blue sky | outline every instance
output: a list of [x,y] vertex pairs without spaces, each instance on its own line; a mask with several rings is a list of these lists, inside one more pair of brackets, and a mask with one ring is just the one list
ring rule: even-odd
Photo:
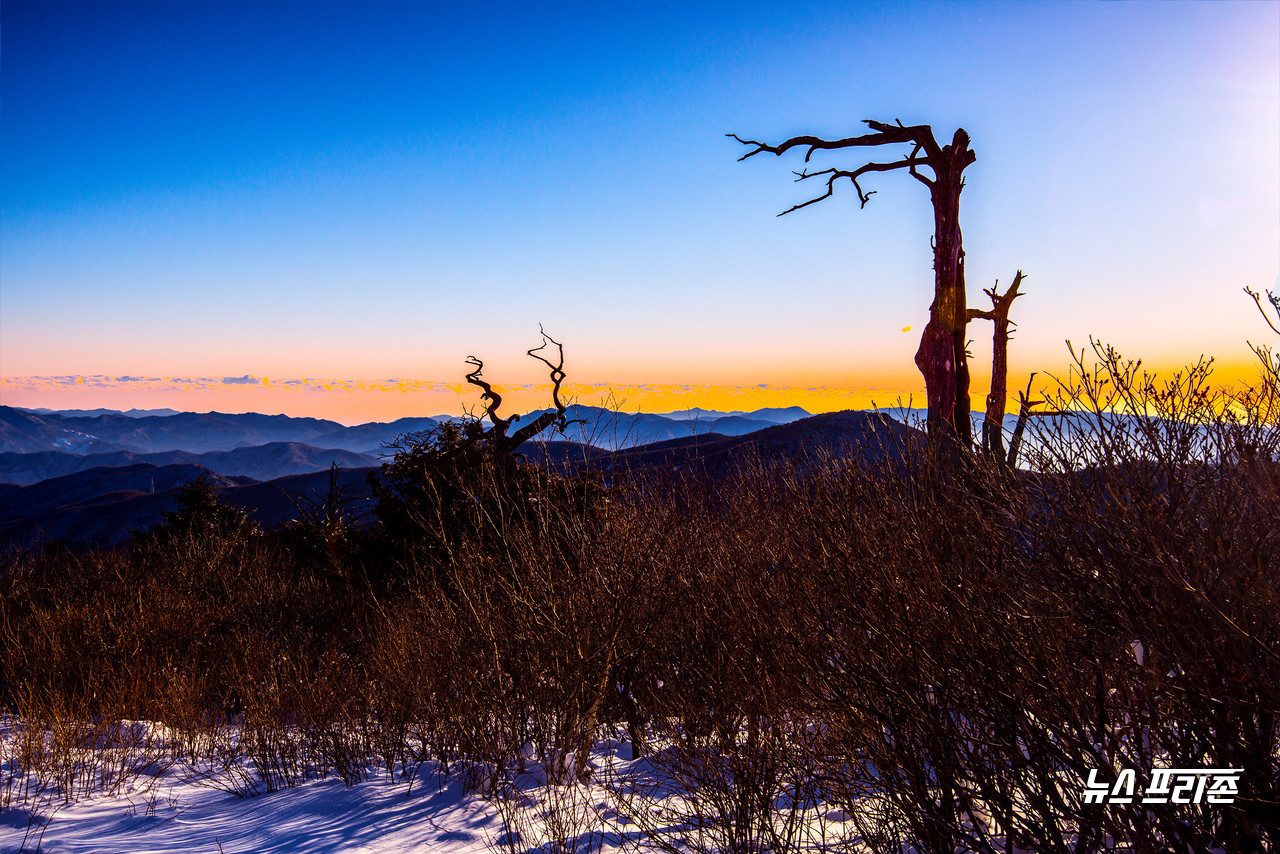
[[[919,385],[911,361],[931,298],[930,212],[924,187],[896,172],[867,183],[879,192],[862,211],[852,193],[777,219],[811,189],[789,182],[798,157],[744,161],[728,132],[775,141],[797,133],[849,136],[864,117],[932,124],[939,138],[965,126],[977,152],[961,205],[972,304],[981,304],[980,288],[1026,270],[1013,372],[1060,367],[1066,345],[1095,335],[1152,361],[1173,364],[1208,352],[1237,363],[1262,332],[1239,288],[1276,288],[1280,258],[1280,3],[511,4],[485,3],[6,3],[0,6],[0,394],[4,402],[39,406],[40,377],[89,375],[458,380],[467,354],[482,355],[494,381],[536,382],[538,369],[523,356],[542,323],[568,346],[570,378],[589,383],[912,389]],[[987,329],[972,330],[980,375]]]

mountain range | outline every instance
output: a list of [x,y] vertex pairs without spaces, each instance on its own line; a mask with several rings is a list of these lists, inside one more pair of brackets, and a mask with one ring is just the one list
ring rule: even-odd
[[30,453],[0,453],[0,483],[27,485],[104,466],[115,467],[144,463],[159,466],[182,464],[198,465],[218,475],[247,477],[260,481],[308,472],[327,470],[333,462],[344,468],[377,466],[381,461],[380,457],[334,448],[319,448],[296,442],[272,442],[266,444],[225,451],[194,453],[187,451],[170,451],[151,453],[124,451],[79,455],[56,451],[45,451]]
[[[199,455],[215,452],[226,452],[278,443],[289,443],[379,457],[400,436],[433,429],[450,416],[402,418],[391,422],[372,422],[348,427],[329,420],[263,414],[187,413],[148,415],[95,410],[90,414],[27,410],[0,405],[0,454],[60,453],[83,457],[124,452],[141,455],[176,452]],[[762,410],[758,413],[725,413],[694,409],[669,416],[620,412],[606,408],[575,405],[567,409],[568,427],[562,439],[613,449],[714,432],[729,435],[740,435],[810,415],[801,408]],[[27,467],[26,480],[13,480],[8,472],[19,472],[12,459],[7,466],[0,464],[0,482],[27,482],[39,472],[68,473],[76,468],[67,462],[59,466],[49,462]],[[536,410],[516,420],[512,431],[543,414]],[[218,462],[199,461],[216,471],[233,474]]]
[[[229,503],[245,508],[262,527],[277,526],[297,516],[296,503],[317,499],[328,488],[328,467],[335,462],[356,516],[369,517],[373,502],[366,476],[381,462],[381,457],[344,450],[337,440],[363,447],[374,438],[438,423],[438,419],[415,419],[345,428],[332,422],[276,416],[183,413],[170,416],[130,416],[109,412],[90,416],[36,413],[0,406],[0,435],[6,448],[41,448],[27,453],[7,449],[0,458],[0,498],[0,543],[20,545],[53,540],[110,545],[162,522],[164,511],[176,508],[176,489],[200,474],[212,475]],[[746,458],[769,459],[809,452],[835,457],[879,458],[922,435],[881,413],[845,412],[810,416],[798,409],[739,414],[697,410],[664,416],[620,413],[592,407],[573,407],[567,415],[574,421],[563,435],[543,434],[549,440],[529,442],[521,450],[528,459],[572,472],[589,467],[616,477],[628,472],[699,467],[719,475]],[[189,442],[196,446],[236,441],[236,437],[269,438],[301,435],[327,445],[322,449],[288,438],[230,450],[106,450],[121,442],[140,449]],[[70,454],[67,447],[99,449],[93,453]]]

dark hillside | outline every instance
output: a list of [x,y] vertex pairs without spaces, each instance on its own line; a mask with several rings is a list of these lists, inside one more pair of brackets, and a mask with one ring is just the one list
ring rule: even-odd
[[162,511],[175,508],[173,490],[202,474],[208,474],[220,487],[229,488],[245,483],[247,479],[225,478],[196,465],[182,464],[163,466],[137,463],[132,465],[97,468],[23,487],[7,486],[0,488],[0,543],[23,545],[43,541],[112,544],[126,540],[133,530],[142,530],[163,521]]
[[855,457],[874,463],[884,460],[901,461],[904,449],[923,442],[923,434],[880,413],[844,411],[817,415],[740,436],[712,434],[673,440],[616,452],[603,461],[606,468],[639,470],[666,467],[696,466],[713,475],[722,474],[749,459],[793,459],[811,455],[825,456],[835,459]]
[[30,485],[49,479],[107,466],[125,466],[142,463],[160,466],[187,464],[202,466],[218,474],[230,477],[247,477],[257,480],[268,480],[295,474],[327,470],[334,461],[343,467],[356,467],[372,465],[379,461],[375,457],[334,448],[319,448],[295,442],[278,442],[264,445],[201,454],[184,451],[170,451],[148,454],[123,451],[101,454],[80,455],[51,451],[36,453],[0,453],[0,483]]

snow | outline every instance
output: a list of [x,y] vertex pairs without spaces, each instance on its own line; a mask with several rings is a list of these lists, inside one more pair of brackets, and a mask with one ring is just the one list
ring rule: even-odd
[[[53,786],[25,802],[19,795],[23,778],[9,763],[0,768],[0,854],[177,854],[398,854],[405,852],[544,854],[617,854],[621,851],[706,850],[720,847],[721,835],[714,826],[722,803],[704,799],[695,791],[715,769],[687,767],[682,774],[651,758],[634,759],[620,731],[599,739],[588,761],[585,780],[574,779],[572,755],[565,757],[566,774],[554,785],[526,750],[526,772],[512,775],[496,796],[490,793],[493,766],[464,766],[456,762],[447,776],[435,762],[424,763],[412,778],[370,767],[363,781],[347,787],[339,778],[316,779],[250,797],[236,796],[226,774],[215,778],[184,761],[151,765],[110,794],[101,792],[66,803]],[[814,841],[846,835],[847,813],[825,808],[823,817],[806,811],[799,826]],[[0,748],[13,746],[14,718],[0,719]]]
[[[535,852],[567,831],[575,850],[614,852],[626,821],[610,810],[604,781],[631,763],[618,757],[619,741],[603,739],[591,761],[595,782],[550,786],[536,768],[519,777],[504,801],[465,789],[459,775],[446,776],[434,763],[423,764],[412,781],[398,772],[393,778],[384,768],[369,768],[366,780],[350,786],[333,777],[250,797],[237,797],[182,761],[131,779],[114,794],[96,794],[67,803],[52,789],[21,804],[10,765],[0,770],[0,786],[10,784],[8,806],[0,810],[0,854],[155,854],[178,852],[285,854],[397,854],[401,852],[438,852],[456,854],[491,851]],[[605,824],[611,821],[620,826],[618,832]],[[12,728],[0,735],[12,738]]]
[[[54,804],[51,815],[38,816],[28,835],[28,810],[6,810],[0,823],[0,852],[18,852],[26,836],[26,850],[54,854],[153,854],[164,852],[258,852],[262,854],[289,854],[307,852],[346,852],[353,854],[436,851],[457,853],[489,851],[502,832],[502,821],[495,807],[487,800],[465,792],[459,782],[433,778],[419,781],[407,797],[405,783],[374,779],[349,787],[336,779],[307,782],[296,787],[245,799],[180,780],[163,781],[150,792],[137,791],[112,797],[95,797],[63,806]],[[37,827],[41,819],[47,820],[47,827]]]

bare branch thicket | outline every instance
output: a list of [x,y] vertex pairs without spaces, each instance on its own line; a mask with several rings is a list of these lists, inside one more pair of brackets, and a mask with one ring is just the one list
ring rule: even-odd
[[[1274,520],[1280,512],[1280,470],[1276,468],[1277,424],[1211,384],[1211,360],[1159,377],[1108,347],[1094,343],[1095,364],[1080,360],[1057,396],[1061,409],[1087,413],[1073,437],[1047,435],[1045,441],[1060,440],[1058,473],[1047,474],[1035,491],[1046,508],[1026,513],[1026,533],[1042,582],[1055,596],[1057,605],[1082,627],[1125,643],[1100,662],[1097,729],[1110,735],[1100,743],[1104,768],[1134,767],[1144,776],[1155,761],[1175,767],[1244,767],[1250,791],[1228,807],[1202,810],[1108,811],[1114,838],[1165,840],[1165,849],[1269,851],[1280,845],[1280,725],[1280,601],[1276,557],[1280,552]],[[1274,379],[1265,374],[1252,399],[1274,399]],[[1257,452],[1236,453],[1242,435]]]
[[[1272,422],[1280,418],[1280,352],[1266,345],[1251,345],[1262,366],[1263,380],[1262,386],[1244,390],[1239,399],[1242,409],[1254,413],[1252,420],[1260,419],[1266,422]],[[1262,304],[1261,295],[1246,286],[1243,291],[1252,298],[1264,320],[1273,331],[1280,333],[1280,326],[1269,317]],[[1280,321],[1280,295],[1267,290],[1266,297]],[[1259,450],[1255,441],[1241,439],[1241,451],[1257,456]]]
[[1047,403],[1045,399],[1039,399],[1031,397],[1031,390],[1037,372],[1032,372],[1028,379],[1027,388],[1019,393],[1019,409],[1017,421],[1011,437],[1005,461],[1006,470],[1016,469],[1022,450],[1022,445],[1026,427],[1030,418],[1049,418],[1065,416],[1063,411],[1055,409],[1035,409]]
[[336,461],[331,463],[327,488],[322,495],[312,488],[310,496],[283,488],[273,482],[272,487],[293,505],[296,515],[285,526],[283,530],[291,545],[302,550],[306,554],[321,561],[328,571],[340,576],[347,576],[351,570],[347,558],[355,527],[373,511],[367,499],[353,494],[352,489],[360,482],[360,478],[345,484],[341,482],[341,469]]

